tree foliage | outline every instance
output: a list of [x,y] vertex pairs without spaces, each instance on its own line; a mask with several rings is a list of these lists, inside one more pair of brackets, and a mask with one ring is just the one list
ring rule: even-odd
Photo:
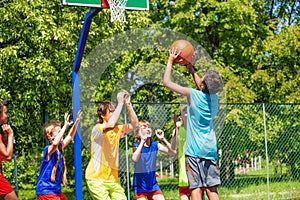
[[[204,48],[211,58],[223,78],[225,83],[226,102],[233,103],[299,103],[300,98],[299,51],[300,40],[299,21],[299,2],[290,0],[280,1],[269,1],[235,0],[225,1],[209,0],[191,1],[185,0],[177,1],[173,4],[165,0],[150,0],[150,11],[126,11],[127,23],[110,23],[110,12],[105,8],[93,19],[85,51],[85,56],[92,52],[98,45],[115,35],[140,28],[162,30],[171,30],[182,34],[194,40]],[[71,112],[72,104],[71,71],[84,18],[89,8],[62,6],[60,1],[21,0],[17,1],[9,0],[0,1],[0,59],[1,63],[0,72],[0,91],[1,99],[9,97],[12,101],[10,108],[10,123],[14,123],[17,128],[16,154],[25,156],[32,155],[37,163],[42,147],[45,143],[42,133],[42,127],[45,122],[53,117],[63,121],[63,112]],[[167,49],[162,49],[161,41],[157,40],[155,44],[157,48],[145,48],[123,53],[115,59],[103,73],[94,92],[92,101],[110,100],[114,94],[120,81],[130,70],[153,64],[166,65],[168,54]],[[149,84],[135,85],[131,82],[126,85],[128,90],[132,89],[132,100],[138,102],[179,102],[183,99],[164,88],[160,82],[147,81]],[[185,67],[177,66],[176,70],[188,85],[193,85],[193,81],[186,71]],[[138,79],[132,81],[146,80],[147,76],[141,71],[136,71]],[[162,78],[163,68],[157,68],[154,78]],[[100,57],[104,59],[113,50],[108,50]]]

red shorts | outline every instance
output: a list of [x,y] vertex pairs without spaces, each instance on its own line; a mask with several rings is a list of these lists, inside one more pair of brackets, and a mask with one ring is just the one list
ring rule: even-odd
[[66,196],[62,193],[61,192],[60,196],[54,195],[56,194],[51,194],[37,195],[38,199],[39,200],[68,200]]
[[180,196],[185,196],[183,195],[190,196],[191,194],[191,192],[188,186],[179,186],[179,192]]
[[157,191],[149,192],[140,192],[135,195],[136,200],[137,199],[145,197],[147,197],[148,200],[153,200],[153,197],[154,195],[163,194],[161,190],[155,190]]
[[1,173],[0,176],[0,195],[7,194],[11,193],[13,190],[13,189],[9,183],[6,179]]

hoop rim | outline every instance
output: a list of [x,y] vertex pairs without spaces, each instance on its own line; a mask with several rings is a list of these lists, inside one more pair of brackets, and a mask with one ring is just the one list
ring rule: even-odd
[[[127,7],[124,9],[129,10],[136,10],[145,11],[149,10],[149,0],[146,0],[147,4],[146,2],[147,6],[143,8],[144,7],[138,8],[140,7]],[[110,7],[108,1],[109,0],[101,0],[101,5],[100,7],[104,9],[109,9]]]
[[107,0],[101,0],[101,8],[106,9],[110,8],[109,4]]

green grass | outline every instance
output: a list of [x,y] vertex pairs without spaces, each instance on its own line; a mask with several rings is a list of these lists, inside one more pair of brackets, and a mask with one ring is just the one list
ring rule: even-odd
[[[18,196],[20,200],[37,200],[37,198],[35,192],[34,186],[30,186],[28,185],[23,188],[20,188],[18,192]],[[62,191],[66,196],[69,200],[75,200],[75,191],[73,187],[67,187],[69,188],[63,187],[62,186]],[[86,186],[83,186],[83,196],[84,200],[92,200],[89,196],[89,194],[87,190]]]
[[221,199],[236,199],[240,200],[247,199],[251,199],[264,200],[269,198],[272,199],[300,199],[300,184],[299,180],[292,181],[291,177],[287,178],[287,174],[288,168],[283,164],[280,169],[274,167],[276,166],[269,166],[268,175],[269,173],[269,186],[270,194],[267,193],[268,189],[266,171],[266,169],[263,169],[255,171],[250,171],[244,174],[238,175],[235,176],[235,180],[230,187],[221,186],[218,188],[220,195]]
[[[250,199],[263,200],[268,199],[268,187],[266,183],[266,177],[262,176],[261,172],[249,172],[249,173],[242,175],[237,176],[235,181],[233,185],[229,187],[221,186],[218,187],[219,194],[221,199],[230,200],[246,200]],[[270,199],[294,199],[292,200],[300,199],[300,181],[289,181],[275,180],[278,182],[272,182],[272,177],[270,177]],[[158,179],[159,184],[164,194],[166,200],[179,200],[178,194],[177,179],[175,178],[164,178],[162,179]],[[34,187],[27,185],[19,189],[19,200],[35,200],[36,198]],[[69,188],[63,187],[63,193],[67,196],[69,200],[75,200],[75,196],[74,187],[69,186]],[[83,185],[83,200],[91,200],[89,194],[85,185]]]
[[[220,195],[221,199],[229,199],[227,200],[236,199],[241,200],[252,199],[263,200],[268,199],[268,187],[266,183],[261,183],[259,184],[253,184],[242,187],[234,187],[230,188],[222,187],[221,186],[218,188]],[[289,181],[287,182],[282,182],[270,183],[270,199],[300,199],[300,182],[298,181]]]

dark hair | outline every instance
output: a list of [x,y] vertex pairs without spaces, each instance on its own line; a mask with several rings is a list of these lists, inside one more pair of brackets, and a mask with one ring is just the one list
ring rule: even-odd
[[0,102],[0,115],[2,112],[2,110],[5,105],[6,107],[9,102],[9,99],[6,99]]
[[203,80],[204,87],[203,92],[211,94],[215,94],[223,90],[224,85],[223,81],[218,72],[213,70],[208,70],[204,77],[204,82]]
[[115,107],[113,103],[111,102],[103,102],[101,103],[100,103],[97,109],[97,113],[99,120],[101,124],[103,123],[103,119],[101,115],[105,115],[108,111],[114,111]]

